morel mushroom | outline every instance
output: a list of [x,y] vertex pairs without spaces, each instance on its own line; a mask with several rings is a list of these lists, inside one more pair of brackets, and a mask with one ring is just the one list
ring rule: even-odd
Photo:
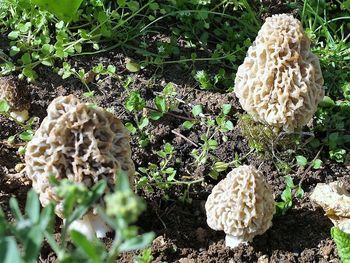
[[350,194],[345,188],[343,182],[336,181],[328,184],[322,183],[318,183],[310,197],[311,200],[323,208],[323,209],[334,225],[344,232],[349,233],[350,235]]
[[[30,142],[28,143],[25,156],[27,176],[32,180],[34,190],[38,192],[41,203],[44,207],[51,201],[57,202],[56,213],[59,217],[63,218],[62,200],[58,197],[49,181],[49,176],[53,175],[58,180],[65,178],[75,182],[81,182],[89,188],[99,180],[105,180],[107,184],[106,191],[113,191],[115,184],[115,174],[119,171],[125,171],[132,183],[134,172],[134,165],[131,159],[130,139],[129,134],[119,119],[112,114],[99,107],[94,107],[88,104],[80,102],[75,96],[71,95],[54,99],[48,108],[48,115],[43,121]],[[89,237],[93,236],[92,230],[96,231],[97,237],[103,237],[109,229],[97,215],[92,210],[80,221],[74,222],[73,228],[84,233]]]
[[304,32],[301,23],[290,15],[284,14],[280,14],[267,18],[253,44],[249,49],[246,57],[243,63],[238,69],[235,81],[235,93],[244,109],[252,116],[254,120],[270,125],[278,132],[281,128],[287,131],[293,131],[301,128],[309,122],[317,108],[318,103],[321,101],[324,95],[323,84],[324,83],[318,57],[310,51],[310,41]]
[[29,117],[28,111],[30,106],[29,99],[29,94],[28,90],[23,82],[18,80],[14,77],[10,76],[0,77],[0,99],[4,99],[9,104],[10,108],[10,115],[18,121],[22,122],[26,121]]
[[205,207],[207,215],[207,223],[213,230],[223,230],[226,234],[226,246],[235,247],[241,243],[251,241],[257,235],[263,234],[272,224],[272,219],[275,212],[275,204],[272,192],[268,184],[265,182],[262,174],[252,166],[241,166],[234,169],[228,174],[226,178],[219,182],[213,189],[206,202]]

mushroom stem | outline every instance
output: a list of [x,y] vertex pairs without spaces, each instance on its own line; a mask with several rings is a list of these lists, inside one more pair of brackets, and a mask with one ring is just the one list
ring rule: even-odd
[[248,243],[241,238],[235,236],[229,235],[227,234],[225,238],[226,247],[227,246],[233,248],[237,247],[238,246],[242,243]]
[[91,240],[95,237],[100,238],[104,238],[106,235],[106,233],[111,231],[111,228],[108,226],[106,224],[99,215],[96,215],[91,212],[83,216],[83,218],[79,220],[74,221],[69,227],[69,230],[75,230],[80,232],[86,236],[87,238]]

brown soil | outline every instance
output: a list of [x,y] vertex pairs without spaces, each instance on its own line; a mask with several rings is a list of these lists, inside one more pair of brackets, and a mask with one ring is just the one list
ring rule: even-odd
[[[145,148],[140,148],[134,138],[132,142],[133,157],[136,167],[146,166],[148,162],[158,163],[159,159],[154,152],[159,150],[165,142],[170,142],[174,147],[181,162],[175,165],[180,175],[192,175],[192,180],[205,176],[205,180],[202,184],[193,186],[190,191],[191,203],[181,203],[178,199],[183,191],[181,187],[170,188],[168,200],[163,200],[161,192],[150,194],[140,190],[139,194],[146,200],[148,208],[138,221],[141,231],[155,231],[156,237],[151,246],[154,262],[178,262],[182,263],[211,262],[340,262],[334,244],[330,236],[331,221],[324,215],[322,210],[313,206],[308,197],[317,183],[341,180],[349,182],[350,176],[350,168],[324,160],[324,168],[318,171],[312,170],[305,175],[303,170],[295,171],[290,174],[297,184],[304,175],[303,187],[305,194],[302,200],[294,200],[293,208],[283,216],[275,216],[272,227],[264,234],[248,244],[243,244],[234,249],[226,248],[224,242],[224,233],[214,231],[207,226],[204,205],[207,197],[213,187],[217,182],[207,176],[208,166],[195,168],[190,153],[194,146],[185,140],[175,135],[172,131],[179,132],[195,143],[200,142],[199,137],[204,131],[200,126],[188,131],[180,127],[184,120],[168,115],[158,121],[150,123],[151,144]],[[231,103],[234,108],[231,120],[236,121],[234,114],[242,111],[234,95],[200,90],[196,86],[189,71],[183,70],[177,66],[165,67],[161,75],[156,81],[149,80],[154,71],[148,69],[134,76],[135,81],[130,88],[140,90],[143,97],[147,98],[148,105],[152,105],[152,100],[161,87],[160,81],[171,82],[175,84],[178,97],[187,103],[203,105],[205,113],[211,115],[218,114],[223,103]],[[0,117],[0,205],[8,215],[8,201],[11,196],[16,196],[23,208],[27,192],[30,188],[30,182],[15,170],[16,164],[23,162],[23,158],[17,154],[17,147],[7,145],[6,139],[20,130],[13,122]],[[39,117],[41,122],[46,115],[46,107],[56,96],[74,94],[83,99],[82,93],[88,91],[78,79],[71,78],[64,80],[48,68],[41,66],[38,70],[39,79],[35,83],[28,85],[31,102],[30,115]],[[100,83],[89,83],[90,89],[95,91],[96,102],[103,107],[114,107],[116,113],[124,122],[132,120],[132,116],[124,110],[123,106],[126,93],[119,79],[104,78]],[[217,136],[220,147],[213,153],[222,161],[232,161],[234,154],[245,155],[251,150],[237,129],[232,132],[227,133],[228,141],[224,142]],[[272,161],[265,160],[256,154],[250,154],[243,162],[260,167],[273,189],[276,201],[280,199],[280,195],[284,188],[283,175],[277,171]],[[115,65],[120,76],[127,76],[119,51],[113,51],[98,57],[82,58],[70,61],[74,67],[81,67],[88,71],[92,65],[99,63]],[[55,258],[46,246],[39,260],[43,262],[54,262]],[[132,262],[133,253],[122,254],[118,262]],[[189,107],[183,106],[176,114],[189,116]],[[312,159],[317,153],[310,150]]]
[[[166,201],[162,198],[161,193],[147,194],[140,190],[140,195],[144,197],[148,205],[148,209],[141,217],[138,223],[142,231],[154,231],[157,237],[152,244],[152,252],[155,262],[258,262],[318,262],[340,262],[330,235],[331,222],[323,215],[323,211],[313,206],[307,198],[317,182],[328,182],[336,179],[349,180],[350,174],[349,169],[338,164],[326,162],[323,170],[308,172],[302,185],[306,193],[301,201],[296,200],[292,209],[284,216],[276,216],[273,221],[273,226],[263,235],[255,238],[253,242],[231,249],[225,247],[223,233],[214,231],[207,226],[204,208],[205,201],[216,181],[208,178],[200,185],[195,185],[190,191],[191,203],[181,203],[178,199],[183,189],[179,187],[172,188],[168,194],[170,199]],[[158,163],[157,157],[153,152],[160,149],[165,141],[173,144],[182,163],[177,168],[180,174],[193,172],[194,179],[207,175],[208,167],[194,168],[193,161],[189,155],[194,146],[172,133],[173,129],[198,144],[199,137],[204,131],[199,127],[187,132],[181,128],[182,120],[169,115],[160,120],[151,124],[152,143],[145,148],[138,147],[136,140],[132,142],[133,158],[137,167],[146,165],[150,161]],[[11,147],[5,143],[6,138],[20,130],[14,123],[2,118],[0,125],[0,171],[1,175],[0,194],[1,205],[8,213],[7,204],[10,196],[16,196],[23,207],[26,193],[30,188],[30,182],[14,170],[16,164],[24,161],[17,153],[16,147]],[[73,93],[80,97],[85,90],[83,85],[76,79],[63,80],[45,67],[39,69],[39,79],[28,87],[31,93],[31,116],[37,116],[42,120],[46,114],[46,109],[51,100],[57,96]],[[186,84],[186,80],[191,78],[188,72],[183,72],[183,82],[178,81],[176,86],[178,97],[189,103],[196,104],[203,104],[206,114],[217,115],[222,104],[231,102],[237,111],[241,111],[233,94],[222,94],[199,90]],[[98,86],[90,83],[90,88],[95,90],[97,103],[105,107],[114,107],[118,115],[125,121],[132,117],[123,111],[122,103],[126,93],[118,80],[106,78]],[[222,161],[231,161],[235,152],[242,156],[249,152],[249,148],[244,138],[239,135],[239,130],[227,133],[228,141],[224,142],[218,137],[220,147],[213,153]],[[277,201],[284,188],[283,175],[278,172],[271,161],[267,161],[256,154],[250,154],[245,162],[258,166],[263,162],[261,168],[272,187]],[[146,75],[139,74],[131,89],[140,89],[150,106],[155,86],[148,88]],[[52,263],[54,258],[47,247],[41,255],[42,260]],[[296,183],[301,179],[304,171],[295,171],[291,175]],[[119,262],[131,262],[132,254],[121,255]],[[122,65],[113,63],[113,60],[102,58],[104,62],[116,65],[121,72]],[[184,109],[176,113],[187,117],[188,112]],[[80,66],[88,68],[87,62],[76,61]],[[167,81],[171,81],[171,77],[166,77]]]

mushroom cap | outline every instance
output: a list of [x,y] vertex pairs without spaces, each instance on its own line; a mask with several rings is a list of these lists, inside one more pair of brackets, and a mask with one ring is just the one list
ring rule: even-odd
[[38,192],[41,203],[44,207],[51,201],[57,202],[56,211],[57,215],[63,218],[63,213],[62,203],[49,182],[49,176],[53,175],[58,180],[65,178],[75,182],[81,182],[89,188],[93,186],[98,180],[106,180],[107,184],[106,191],[110,191],[114,189],[115,179],[115,174],[121,170],[128,174],[130,181],[133,181],[134,169],[134,165],[131,158],[130,139],[129,133],[117,117],[101,108],[80,102],[75,96],[69,95],[70,96],[59,97],[53,100],[48,108],[48,115],[44,119],[30,142],[28,143],[25,156],[26,166],[26,172],[28,176],[32,181],[34,189]]
[[324,82],[318,58],[310,51],[310,41],[305,34],[300,21],[287,14],[281,14],[268,17],[260,30],[253,44],[249,49],[246,57],[243,63],[238,69],[235,81],[235,93],[244,109],[257,121],[267,124],[279,129],[281,128],[287,131],[292,131],[300,128],[307,124],[311,119],[324,95],[323,84]]
[[7,101],[10,107],[10,111],[20,111],[29,110],[30,106],[29,96],[29,92],[27,88],[27,86],[24,82],[17,79],[16,77],[12,76],[7,76],[3,77],[0,77],[0,99],[3,99]]
[[336,181],[328,184],[322,183],[318,183],[315,188],[310,197],[311,200],[316,203],[323,208],[326,214],[331,220],[333,224],[343,231],[350,234],[350,194],[345,188],[344,184],[340,181]]
[[207,223],[213,230],[223,230],[227,235],[235,237],[242,241],[251,241],[257,235],[263,234],[272,224],[272,219],[275,212],[275,204],[272,192],[268,184],[265,182],[262,174],[252,166],[245,165],[234,169],[228,174],[226,178],[219,182],[213,189],[206,202],[205,207],[207,215]]

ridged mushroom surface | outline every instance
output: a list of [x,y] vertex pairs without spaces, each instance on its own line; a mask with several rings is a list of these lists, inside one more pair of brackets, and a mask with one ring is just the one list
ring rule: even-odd
[[131,151],[129,143],[130,138],[128,132],[119,119],[112,114],[101,108],[80,102],[76,97],[70,95],[63,97],[59,97],[53,100],[48,108],[48,115],[42,122],[39,128],[36,132],[32,140],[28,143],[25,156],[26,166],[26,172],[28,176],[32,181],[33,187],[39,194],[40,200],[43,206],[47,205],[51,200],[58,202],[56,209],[57,215],[63,218],[62,208],[62,204],[49,182],[49,176],[52,175],[59,180],[65,178],[75,182],[80,182],[84,184],[89,188],[96,182],[101,179],[106,180],[108,185],[106,192],[114,189],[116,172],[121,170],[127,173],[131,182],[133,181],[134,169],[134,165],[131,159]]
[[337,227],[344,232],[350,234],[350,194],[345,188],[343,182],[336,181],[328,184],[322,183],[318,183],[310,197],[310,199],[317,204],[322,207],[326,214],[336,227]]
[[25,83],[12,76],[6,76],[4,77],[0,77],[0,99],[4,99],[9,104],[10,108],[10,112],[11,116],[17,119],[18,121],[23,122],[29,118],[28,111],[30,107],[29,92]]
[[210,227],[215,230],[223,230],[226,234],[226,245],[234,247],[240,243],[251,241],[257,235],[263,234],[272,224],[272,218],[275,212],[275,204],[272,192],[269,186],[265,181],[262,174],[253,167],[244,165],[234,169],[221,181],[214,187],[206,202],[205,207],[207,215],[207,222]]
[[235,93],[238,98],[244,110],[248,112],[255,120],[273,126],[277,130],[293,131],[301,128],[310,121],[317,108],[317,106],[324,96],[323,82],[324,82],[320,66],[319,59],[311,51],[310,46],[310,42],[303,29],[301,23],[290,15],[284,14],[281,14],[268,17],[260,30],[253,44],[248,50],[247,55],[243,63],[238,69],[235,81]]

